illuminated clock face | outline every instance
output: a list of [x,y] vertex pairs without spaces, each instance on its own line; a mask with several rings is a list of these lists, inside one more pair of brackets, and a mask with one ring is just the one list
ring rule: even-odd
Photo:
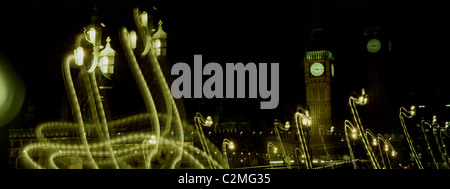
[[314,63],[313,63],[310,68],[310,71],[313,76],[321,76],[324,72],[324,68],[323,64],[322,64],[318,62]]
[[367,44],[367,50],[371,53],[377,53],[381,48],[381,42],[377,39],[372,39],[368,41]]

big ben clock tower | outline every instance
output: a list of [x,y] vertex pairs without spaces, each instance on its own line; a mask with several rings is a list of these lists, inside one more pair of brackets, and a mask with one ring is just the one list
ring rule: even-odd
[[[389,73],[388,73],[391,57],[392,48],[390,38],[389,31],[386,27],[376,26],[374,27],[368,27],[363,30],[363,39],[362,43],[364,76],[365,88],[369,98],[369,103],[367,108],[369,116],[368,126],[372,128],[380,128],[389,124],[386,120],[390,117],[387,111],[389,107],[388,96]],[[383,119],[378,119],[379,117],[383,117]]]
[[316,28],[311,30],[311,37],[309,43],[307,43],[306,50],[304,58],[306,94],[306,102],[309,107],[312,120],[312,124],[310,130],[310,146],[313,157],[323,159],[326,153],[323,147],[322,138],[321,125],[328,130],[331,126],[332,122],[331,101],[331,90],[332,78],[334,77],[333,54],[329,51],[323,28]]

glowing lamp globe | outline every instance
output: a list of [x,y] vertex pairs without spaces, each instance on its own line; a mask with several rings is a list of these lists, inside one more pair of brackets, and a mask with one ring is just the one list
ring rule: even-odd
[[92,44],[95,46],[101,46],[102,32],[102,23],[100,23],[100,19],[97,13],[97,11],[98,11],[96,7],[94,7],[94,14],[95,15],[91,16],[91,23],[85,28],[85,32],[87,40]]
[[140,21],[143,27],[147,28],[148,26],[148,15],[146,11],[143,11],[140,15]]
[[110,77],[114,72],[114,59],[116,52],[115,50],[111,48],[110,41],[111,41],[110,37],[107,37],[106,42],[107,40],[107,43],[104,49],[100,52],[99,57],[100,55],[100,67],[103,74],[103,75],[109,79],[110,79]]
[[82,47],[78,47],[78,48],[74,50],[75,61],[76,65],[80,66],[83,65],[84,53],[83,49]]
[[137,35],[135,31],[133,30],[131,31],[130,32],[130,44],[132,49],[136,49],[137,43]]
[[167,39],[167,33],[163,30],[162,26],[162,22],[161,19],[158,23],[159,26],[157,32],[153,34],[152,39],[153,37],[153,50],[155,55],[158,56],[164,56],[166,55]]

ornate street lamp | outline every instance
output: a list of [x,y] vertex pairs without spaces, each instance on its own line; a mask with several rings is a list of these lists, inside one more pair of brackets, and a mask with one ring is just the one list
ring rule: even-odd
[[[91,24],[84,28],[84,32],[76,36],[75,47],[74,53],[66,56],[63,65],[63,72],[68,90],[71,95],[69,99],[73,105],[73,110],[77,124],[79,124],[78,133],[86,133],[85,130],[78,100],[71,75],[70,68],[71,61],[74,61],[81,71],[85,83],[89,83],[86,86],[88,98],[94,100],[88,100],[91,110],[92,117],[94,121],[96,131],[99,133],[99,136],[105,136],[105,140],[109,141],[109,135],[103,135],[103,132],[108,134],[108,127],[106,118],[104,112],[103,104],[102,104],[94,71],[100,65],[103,75],[109,79],[113,71],[115,51],[111,47],[109,43],[110,38],[108,37],[106,46],[100,54],[99,50],[103,48],[101,45],[101,35],[104,24],[100,23],[99,17],[95,14],[96,10],[94,8],[94,16],[91,17]],[[98,167],[90,151],[86,134],[81,134],[81,139],[90,163],[94,168],[98,168]],[[115,156],[111,143],[107,143],[107,150],[113,161],[115,168],[119,168]],[[84,58],[86,54],[84,49],[89,49],[92,48],[92,64],[86,64]],[[87,45],[82,40],[89,42]]]
[[93,55],[91,67],[87,70],[91,74],[99,66],[104,76],[109,79],[114,72],[114,58],[116,51],[111,48],[110,41],[111,41],[110,37],[107,37],[105,47],[101,45],[102,35],[102,27],[106,26],[102,23],[100,23],[100,19],[97,15],[97,8],[94,8],[94,14],[91,18],[91,22],[88,26],[84,28],[84,32],[77,38],[75,46],[74,55],[76,65],[81,66],[85,64],[84,59],[85,54],[81,41],[84,39],[89,42],[92,46],[92,55]]
[[290,125],[291,124],[287,121],[284,126],[278,119],[275,119],[274,124],[274,128],[276,135],[278,141],[282,152],[284,157],[284,160],[287,165],[287,168],[290,169],[291,169],[289,156],[287,156],[282,142],[280,134],[278,130],[279,129],[283,130],[284,131],[289,131]]
[[[364,87],[361,91],[361,95],[357,96],[354,92],[349,98],[348,104],[350,108],[353,119],[355,123],[355,127],[354,128],[352,124],[352,133],[358,134],[360,137],[361,135],[361,140],[368,155],[375,170],[376,169],[380,169],[379,164],[370,145],[370,141],[368,141],[367,134],[366,136],[365,130],[362,124],[357,110],[356,105],[365,106],[368,102],[368,96],[365,92]],[[353,139],[354,137],[355,139],[357,135],[352,134]],[[356,129],[354,133],[353,129]]]
[[278,150],[277,148],[273,143],[269,142],[268,141],[267,147],[267,151],[268,155],[267,153],[269,160],[269,165],[270,163],[271,168],[273,168],[273,166],[270,162],[271,162],[270,155],[270,147],[274,148],[273,149],[273,153],[276,154]]
[[157,57],[162,56],[166,56],[167,38],[167,33],[163,31],[162,24],[163,22],[160,20],[158,23],[159,26],[157,32],[153,34],[152,38],[153,40],[153,49],[154,53]]
[[306,113],[304,113],[296,112],[294,116],[296,121],[297,133],[299,138],[300,146],[300,150],[302,150],[302,154],[304,154],[305,161],[305,165],[307,169],[311,169],[312,167],[311,158],[309,152],[306,136],[306,132],[305,130],[306,128],[311,126],[311,118],[308,111],[305,111],[301,110]]
[[[205,151],[210,158],[211,156],[211,154],[208,145],[208,143],[204,135],[203,131],[202,126],[209,127],[211,127],[213,123],[213,121],[211,117],[209,116],[208,115],[206,119],[198,112],[197,112],[195,117],[194,118],[194,123],[199,134],[199,138],[204,151],[204,153]],[[215,167],[214,163],[209,159],[208,158],[208,162],[209,164],[211,169],[214,169]]]
[[222,150],[224,158],[226,168],[230,169],[228,168],[231,168],[229,166],[227,154],[226,149],[227,144],[229,146],[227,147],[231,150],[233,150],[235,148],[234,143],[225,138],[223,141],[222,146]]
[[107,37],[106,42],[107,40],[107,43],[104,49],[100,52],[99,57],[100,55],[100,68],[103,74],[106,78],[110,79],[110,77],[114,72],[114,57],[116,53],[116,51],[115,50],[111,48],[110,41],[111,41],[110,37]]
[[95,46],[101,47],[102,31],[102,23],[100,23],[100,19],[97,15],[97,9],[95,6],[93,16],[91,16],[91,22],[85,29],[86,39]]
[[400,108],[400,112],[399,116],[402,127],[410,149],[414,157],[416,163],[419,169],[423,169],[423,166],[415,149],[408,131],[406,126],[405,121],[403,117],[410,118],[411,118],[416,115],[416,111],[415,106],[411,106],[410,111],[407,110],[403,107]]

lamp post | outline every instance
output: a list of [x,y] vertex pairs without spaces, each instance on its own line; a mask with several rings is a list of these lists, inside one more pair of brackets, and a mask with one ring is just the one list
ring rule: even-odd
[[151,166],[151,160],[153,155],[154,155],[153,153],[148,151],[149,146],[150,147],[154,147],[157,143],[156,139],[154,135],[151,135],[150,138],[145,138],[147,139],[142,142],[141,146],[143,153],[144,159],[144,163],[146,168],[150,168]]
[[355,131],[361,135],[361,140],[368,155],[374,168],[375,169],[379,169],[379,165],[377,160],[371,147],[369,144],[366,133],[364,132],[365,130],[362,124],[357,110],[356,109],[356,105],[366,105],[368,102],[368,96],[365,92],[364,87],[361,91],[361,95],[357,96],[359,97],[350,96],[349,99],[348,103],[352,114],[353,115],[353,119],[355,123],[357,131]]
[[[389,151],[391,151],[391,156],[394,158],[396,156],[396,152],[389,140],[387,140],[380,134],[378,134],[377,137],[378,147],[381,155],[382,161],[384,167],[382,168],[386,168],[386,167],[383,155],[383,151],[385,152],[388,163],[390,168],[392,169],[392,168],[389,157]],[[382,148],[381,141],[383,144],[383,150]]]
[[[67,88],[69,96],[69,101],[70,101],[76,124],[78,133],[79,133],[81,142],[83,147],[85,148],[86,154],[88,158],[89,165],[97,169],[99,168],[97,164],[96,164],[94,160],[88,144],[86,136],[84,133],[86,133],[83,120],[79,103],[76,93],[71,74],[70,69],[70,65],[72,61],[76,61],[77,58],[75,58],[74,54],[70,54],[65,57],[63,64],[63,75],[65,79],[66,88]],[[26,149],[22,152],[26,153]],[[80,54],[77,55],[80,56]]]
[[321,140],[322,144],[327,155],[327,158],[330,160],[331,159],[328,151],[327,148],[324,137],[325,134],[330,135],[332,135],[334,131],[334,126],[332,126],[331,125],[330,130],[326,130],[326,129],[324,125],[321,125],[320,128],[321,132],[322,130]]
[[104,26],[105,25],[100,22],[100,18],[98,15],[98,11],[97,7],[94,7],[94,11],[92,16],[91,17],[91,23],[86,27],[84,31],[86,39],[91,43],[93,44],[93,46],[99,47],[101,46],[102,32],[102,26]]
[[[442,139],[442,133],[446,133],[446,128],[447,130],[448,126],[447,124],[446,127],[440,127],[437,121],[437,117],[435,114],[432,119],[432,123],[430,126],[429,122],[425,122],[432,130],[433,135],[434,135],[437,146],[442,158],[443,162],[443,166],[448,168],[448,164],[447,153],[446,147],[444,142]],[[430,151],[431,154],[432,152],[431,147],[429,145]],[[444,151],[441,149],[444,148]],[[439,133],[439,137],[438,135],[437,133]],[[439,139],[440,137],[440,141]]]
[[135,39],[140,41],[144,48],[144,51],[140,53],[140,58],[144,61],[149,62],[150,69],[152,70],[157,82],[161,88],[166,109],[166,130],[173,128],[176,134],[178,144],[173,154],[175,157],[168,162],[170,168],[175,168],[181,160],[183,155],[184,137],[183,127],[177,105],[176,104],[157,58],[154,53],[149,50],[153,47],[151,34],[150,32],[152,28],[148,23],[148,15],[145,11],[141,12],[138,8],[133,8],[133,16],[136,26],[136,32],[129,32],[124,26],[121,30],[120,35],[121,41],[123,41],[124,54],[127,59],[131,69],[133,76],[136,80],[138,86],[140,86],[140,91],[144,99],[147,109],[149,110],[152,117],[151,121],[154,128],[157,139],[166,131],[159,133],[160,131],[158,115],[152,96],[139,65],[137,59],[133,44]]
[[223,141],[222,146],[222,150],[224,158],[226,168],[230,168],[229,164],[226,150],[226,146],[228,145],[229,149],[232,150],[236,147],[235,146],[234,143],[225,138]]
[[[387,160],[390,168],[392,169],[392,168],[389,157],[389,150],[390,152],[392,157],[395,157],[397,153],[392,145],[389,140],[387,140],[380,134],[379,133],[376,137],[369,129],[366,129],[365,132],[366,136],[370,136],[372,140],[372,146],[376,147],[377,145],[379,150],[381,159],[383,164],[383,167],[379,167],[384,169],[386,168],[385,159],[384,161],[383,150],[386,155]],[[382,147],[382,142],[384,146],[384,150],[380,147]]]
[[[440,153],[444,163],[444,167],[449,168],[448,165],[448,159],[446,146],[444,142],[442,137],[442,133],[445,133],[447,136],[447,132],[446,131],[448,127],[448,124],[446,127],[442,127],[438,124],[436,115],[434,116],[433,117],[433,134],[435,137],[436,142]],[[438,133],[440,134],[437,134]]]
[[410,149],[414,157],[416,163],[419,169],[423,169],[423,166],[421,162],[415,149],[408,131],[403,117],[410,118],[414,117],[416,115],[416,111],[415,106],[411,106],[410,111],[407,110],[403,107],[400,108],[399,118],[408,143]]
[[[202,126],[209,127],[211,127],[213,123],[212,118],[209,116],[208,115],[206,119],[198,112],[197,112],[195,117],[194,118],[194,122],[199,134],[199,138],[204,151],[206,152],[208,156],[211,156],[210,150],[209,149],[208,144],[204,135],[203,131]],[[215,168],[214,164],[208,158],[208,162],[209,164],[211,169]]]
[[270,162],[271,162],[270,155],[270,148],[273,148],[273,153],[277,154],[276,153],[278,152],[278,148],[273,144],[274,143],[268,142],[267,147],[268,156],[269,160],[269,164],[270,164],[271,168],[273,168],[272,164]]
[[163,22],[160,20],[159,19],[158,26],[158,30],[154,33],[152,37],[153,39],[153,45],[154,43],[153,49],[154,53],[158,58],[162,56],[166,56],[167,38],[167,33],[164,31],[162,26]]
[[433,127],[428,123],[429,122],[425,120],[421,120],[420,126],[423,134],[424,134],[424,138],[427,144],[427,149],[429,152],[435,165],[437,169],[439,169],[438,165],[434,156],[434,154],[429,142],[427,135],[427,134],[424,128],[424,124],[425,124],[431,128]]
[[[442,134],[446,134],[444,135],[448,136],[448,131],[447,133],[448,125],[450,123],[446,122],[445,123],[445,127],[440,127],[439,132],[439,136],[441,143],[442,147],[444,150],[444,152],[441,152],[442,157],[445,163],[446,163],[446,167],[449,168],[450,168],[449,165],[449,160],[450,162],[448,155],[446,146],[443,139]],[[437,141],[437,136],[436,139]]]
[[[304,153],[300,148],[296,147],[294,151],[295,151],[295,156],[298,166],[299,164],[299,170],[300,168],[300,163],[305,163],[305,159],[304,161],[305,155]],[[300,159],[297,157],[301,157]]]
[[[75,122],[49,122],[40,124],[36,130],[37,136],[41,128],[65,128],[70,129],[75,128],[81,144],[73,144],[41,141],[27,145],[23,148],[22,156],[26,164],[35,168],[45,168],[38,163],[35,158],[30,157],[29,152],[43,152],[45,156],[40,156],[38,161],[47,159],[51,162],[57,157],[71,155],[82,156],[86,158],[84,165],[89,168],[99,168],[100,165],[106,168],[119,168],[117,161],[121,161],[119,165],[127,167],[127,158],[139,154],[137,150],[143,146],[144,159],[151,160],[154,153],[161,147],[170,147],[176,150],[170,151],[171,156],[161,167],[169,166],[173,168],[180,164],[183,148],[192,149],[194,148],[184,142],[183,129],[177,107],[173,99],[166,81],[157,60],[153,53],[148,53],[144,58],[150,62],[151,68],[163,92],[166,103],[166,114],[157,111],[148,86],[136,59],[132,46],[133,39],[136,43],[137,36],[127,32],[124,26],[120,32],[121,43],[125,56],[128,60],[131,72],[142,95],[148,113],[130,116],[125,119],[116,120],[107,123],[95,76],[97,66],[106,74],[109,70],[101,67],[113,64],[113,60],[108,51],[100,51],[108,49],[101,46],[101,36],[100,38],[102,23],[99,28],[98,22],[87,27],[76,39],[74,51],[66,55],[63,62],[63,75]],[[84,81],[88,96],[87,101],[91,106],[93,124],[85,123],[82,114],[79,101],[81,98],[77,95],[71,75],[71,68],[80,68],[80,78]],[[128,126],[136,120],[150,120],[152,133],[143,132],[131,133],[124,136],[118,136],[109,140],[110,133],[107,128],[115,128],[121,125]],[[136,23],[140,41],[146,47],[152,47],[150,34],[142,30],[141,23]],[[143,138],[148,138],[141,146],[122,146],[113,150],[112,144],[122,144],[128,141],[139,141]],[[101,140],[87,140],[89,134],[85,132],[92,126],[99,130],[97,137]],[[166,134],[172,127],[177,134],[174,140],[165,139]],[[203,168],[200,162],[184,150],[186,158],[191,158],[198,167]],[[166,119],[164,130],[160,133],[159,115]],[[135,19],[139,13],[137,8],[132,11]],[[131,152],[132,154],[115,159],[116,157]],[[103,163],[97,165],[96,161],[100,157]],[[147,163],[146,168],[150,168],[151,162]],[[42,134],[36,138],[45,139]],[[142,39],[148,39],[149,43]],[[206,157],[214,161],[210,156]],[[49,166],[55,168],[55,164]]]
[[[346,120],[344,122],[344,129],[347,145],[347,146],[349,150],[350,156],[354,169],[357,169],[357,167],[354,156],[352,148],[351,141],[352,138],[354,140],[356,140],[358,136],[356,128],[353,125],[350,121]],[[350,138],[349,135],[349,131],[348,131],[349,129],[352,134],[351,135],[351,139]]]
[[[98,66],[98,62],[102,59],[110,71],[109,76],[112,74],[115,52],[109,44],[110,38],[107,39],[107,48],[103,49],[102,53],[98,52],[102,48],[101,43],[102,28],[104,24],[99,23],[99,18],[94,12],[94,16],[91,17],[91,23],[89,26],[85,27],[83,32],[76,37],[74,53],[66,56],[63,64],[63,68],[66,85],[69,92],[69,96],[79,129],[81,140],[87,151],[91,165],[95,168],[98,168],[90,153],[85,131],[80,109],[70,70],[70,65],[73,60],[80,69],[80,74],[84,81],[87,92],[89,98],[88,103],[89,103],[93,121],[94,121],[94,126],[100,139],[105,141],[107,145],[107,149],[114,163],[114,168],[119,168],[110,140],[107,122],[95,75],[95,70]],[[91,60],[92,62],[89,69],[86,68],[89,66],[85,60],[86,59],[85,48],[88,49],[92,48],[93,51]],[[87,45],[82,45],[83,40],[88,42]],[[94,10],[96,13],[96,8]]]
[[[362,133],[361,134],[361,135],[365,135],[367,138],[367,145],[368,145],[372,144],[374,147],[377,146],[382,146],[377,144],[379,144],[379,140],[377,138],[370,129],[366,128],[364,132]],[[385,166],[384,162],[383,153],[380,149],[381,156],[383,164]],[[370,136],[372,140],[371,143],[368,137],[366,136]],[[373,157],[376,158],[376,156]],[[367,153],[369,153],[368,151]],[[367,147],[366,148],[367,150]],[[375,156],[375,153],[374,154]],[[379,168],[379,165],[378,166]]]
[[446,160],[447,166],[447,168],[450,168],[450,167],[448,167],[449,166],[449,162],[450,160],[448,155],[446,146],[443,139],[442,134],[445,134],[448,138],[448,133],[447,131],[449,126],[449,122],[445,122],[445,127],[441,127],[440,132],[439,138],[441,139],[442,147],[443,147],[445,151],[443,155],[443,158]]
[[105,48],[101,51],[99,55],[100,57],[100,68],[103,74],[106,78],[111,79],[110,77],[114,72],[114,57],[116,53],[116,51],[115,50],[111,48],[110,41],[111,41],[110,37],[107,37],[106,41],[107,43]]
[[306,127],[310,127],[311,125],[311,118],[309,115],[308,111],[307,111],[304,113],[296,112],[294,117],[295,117],[296,124],[297,128],[297,133],[299,138],[300,146],[301,151],[302,149],[302,154],[304,154],[305,161],[305,165],[307,169],[311,169],[312,168],[312,164],[310,155],[306,139],[306,134],[304,130]]
[[290,159],[289,158],[286,154],[281,138],[280,134],[278,130],[279,129],[286,131],[288,131],[290,127],[290,123],[287,121],[284,125],[277,119],[275,119],[274,124],[274,128],[277,138],[278,141],[282,152],[282,154],[284,157],[284,161],[287,165],[287,168],[290,169],[291,169],[290,163]]

